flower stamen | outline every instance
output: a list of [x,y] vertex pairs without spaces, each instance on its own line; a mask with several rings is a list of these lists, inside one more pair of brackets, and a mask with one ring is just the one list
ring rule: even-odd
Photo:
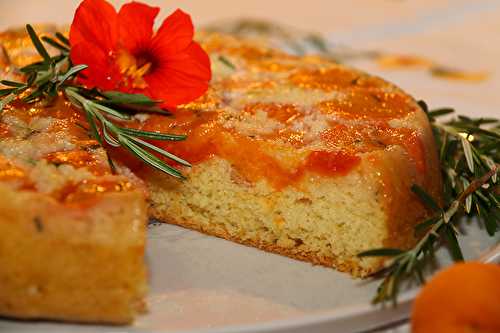
[[147,83],[144,79],[144,76],[148,74],[152,67],[152,63],[144,60],[140,61],[134,56],[128,52],[123,50],[118,53],[117,62],[119,68],[121,73],[128,79],[124,81],[126,86],[130,86],[135,89],[143,89],[147,87]]

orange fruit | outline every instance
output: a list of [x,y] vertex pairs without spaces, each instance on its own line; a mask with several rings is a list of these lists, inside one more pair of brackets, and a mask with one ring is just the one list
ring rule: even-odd
[[413,306],[411,323],[413,333],[500,333],[500,266],[493,264],[485,264],[477,262],[469,262],[454,265],[436,274],[425,286],[417,297]]

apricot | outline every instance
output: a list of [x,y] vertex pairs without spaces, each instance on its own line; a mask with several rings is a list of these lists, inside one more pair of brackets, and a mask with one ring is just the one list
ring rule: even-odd
[[474,262],[456,264],[436,274],[425,286],[416,298],[412,312],[411,324],[413,333],[500,333],[500,265]]

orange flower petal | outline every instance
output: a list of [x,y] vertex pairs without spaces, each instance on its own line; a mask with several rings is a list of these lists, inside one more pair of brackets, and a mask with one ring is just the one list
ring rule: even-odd
[[171,108],[181,104],[188,103],[204,94],[208,88],[211,77],[210,61],[205,51],[195,42],[191,42],[188,48],[183,52],[177,54],[171,58],[166,60],[162,59],[157,70],[153,73],[145,77],[145,79],[149,86],[148,90],[150,95],[156,99],[164,101],[163,106]]
[[115,65],[106,53],[96,45],[84,41],[72,47],[70,55],[74,64],[88,64],[89,67],[79,76],[79,81],[89,87],[97,87],[104,90],[111,90],[116,88],[116,82],[120,81],[121,77]]
[[115,50],[118,35],[117,30],[117,14],[113,6],[103,0],[84,0],[77,9],[70,30],[70,43],[72,47],[84,41],[95,44],[98,48],[107,53]]
[[152,41],[152,52],[163,56],[175,54],[184,50],[191,44],[194,34],[194,29],[191,17],[182,11],[178,9],[176,11],[166,18],[157,32]]
[[123,47],[132,53],[141,48],[147,47],[150,43],[153,35],[153,27],[154,21],[159,12],[159,8],[136,2],[132,2],[122,6],[118,14],[118,29],[120,46]]
[[197,42],[192,42],[184,52],[180,52],[170,57],[166,60],[160,63],[160,69],[164,67],[171,70],[182,72],[195,79],[205,81],[210,81],[211,77],[211,69],[210,60],[207,54]]

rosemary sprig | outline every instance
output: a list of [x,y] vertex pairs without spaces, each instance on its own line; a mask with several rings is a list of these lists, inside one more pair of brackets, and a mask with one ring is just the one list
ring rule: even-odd
[[373,300],[376,303],[388,300],[396,301],[399,287],[404,280],[415,278],[421,283],[425,283],[421,266],[433,257],[436,247],[444,243],[450,251],[452,258],[456,261],[464,260],[458,239],[459,233],[456,227],[463,216],[476,217],[483,223],[488,234],[492,236],[499,230],[500,218],[500,194],[497,182],[500,159],[500,120],[488,118],[472,118],[460,116],[446,122],[437,122],[438,117],[453,114],[455,110],[448,108],[429,111],[425,102],[418,102],[426,112],[431,123],[439,151],[443,179],[444,209],[420,187],[414,185],[412,190],[429,209],[432,213],[431,217],[416,226],[415,231],[420,238],[414,247],[405,251],[397,249],[377,249],[360,253],[360,257],[378,256],[391,257],[391,261],[383,273],[384,277]]
[[[87,89],[74,83],[75,76],[88,67],[84,65],[72,66],[69,56],[70,45],[66,37],[57,32],[54,39],[46,36],[40,39],[32,27],[28,24],[26,28],[35,48],[42,58],[42,60],[19,69],[26,77],[26,82],[16,82],[5,80],[0,81],[6,88],[0,90],[0,112],[10,103],[19,98],[23,102],[28,103],[41,102],[45,105],[51,104],[58,94],[62,94],[77,108],[84,111],[89,125],[90,133],[102,146],[123,147],[133,155],[147,164],[167,174],[177,178],[184,178],[181,172],[164,161],[160,156],[184,166],[191,166],[188,162],[145,140],[174,141],[186,140],[186,136],[145,131],[126,127],[119,125],[131,119],[131,114],[138,112],[159,113],[169,116],[168,112],[158,107],[159,102],[141,94],[130,94],[114,91],[102,91],[95,89]],[[59,55],[51,56],[45,47],[43,41],[59,51]],[[111,159],[109,164],[113,167]]]
[[[166,134],[144,131],[130,128],[122,127],[114,123],[111,119],[116,118],[120,120],[130,120],[130,115],[104,105],[110,101],[101,102],[100,100],[90,99],[84,96],[79,88],[70,86],[65,88],[64,92],[68,99],[76,106],[84,110],[91,129],[92,136],[102,144],[104,142],[114,147],[124,147],[132,154],[146,163],[168,174],[177,178],[184,178],[181,172],[169,165],[149,151],[150,150],[178,163],[185,166],[191,166],[188,162],[156,146],[141,139],[142,138],[166,141],[181,141],[187,137],[180,135]],[[99,126],[103,132],[98,131]]]

